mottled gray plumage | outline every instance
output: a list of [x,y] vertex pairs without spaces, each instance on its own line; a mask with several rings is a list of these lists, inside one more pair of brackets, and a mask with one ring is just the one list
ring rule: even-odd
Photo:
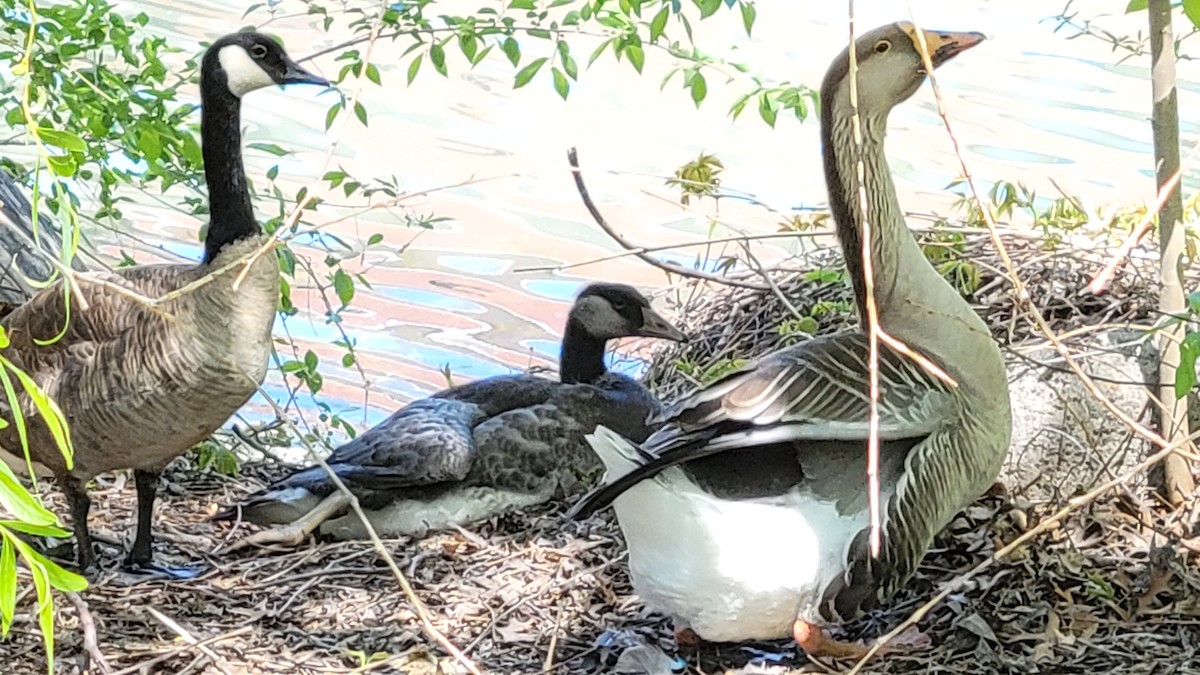
[[[614,502],[629,544],[634,584],[642,597],[721,640],[780,637],[789,633],[792,619],[815,623],[852,618],[893,593],[911,576],[934,536],[958,512],[987,489],[998,473],[1009,444],[1011,415],[1002,357],[983,321],[926,260],[904,223],[883,149],[888,111],[918,89],[925,76],[910,23],[873,30],[857,40],[859,108],[863,131],[861,147],[854,141],[845,51],[831,66],[822,89],[822,133],[830,201],[861,312],[865,317],[866,291],[860,254],[863,221],[857,181],[860,160],[865,169],[866,214],[872,227],[871,252],[880,325],[886,332],[943,369],[958,385],[951,388],[908,357],[880,344],[880,473],[883,520],[882,556],[873,560],[868,552],[866,461],[870,403],[867,335],[858,330],[812,340],[779,351],[690,395],[667,410],[661,428],[636,450],[603,433],[591,440],[607,466],[621,470],[573,507],[572,516],[585,515]],[[727,537],[730,514],[751,512],[739,504],[780,510],[778,521],[802,524],[816,544],[797,565],[807,572],[790,572],[785,564],[736,569],[699,559],[755,543]],[[937,65],[982,39],[978,34],[925,33]],[[689,533],[693,547],[666,550],[657,520]],[[777,581],[777,597],[751,595]]]
[[[204,57],[201,72],[203,150],[212,217],[206,238],[204,262],[197,264],[144,265],[78,277],[78,292],[68,299],[61,279],[0,320],[11,342],[3,354],[26,373],[53,399],[68,421],[74,452],[70,467],[28,395],[21,395],[21,409],[27,422],[29,455],[57,475],[71,503],[80,564],[86,571],[94,562],[86,522],[90,505],[85,486],[96,474],[117,469],[134,469],[139,498],[137,533],[130,558],[136,565],[150,564],[150,524],[158,472],[171,460],[211,434],[254,394],[265,375],[271,350],[271,330],[278,303],[279,267],[269,240],[255,220],[242,167],[239,123],[241,94],[265,83],[325,82],[297,67],[271,38],[255,33],[240,33],[216,40]],[[17,455],[22,444],[14,424],[0,431],[0,445]],[[11,423],[13,414],[4,401],[0,414]],[[130,295],[154,301],[172,295],[152,306]]]
[[[651,310],[646,299],[629,286],[596,283],[582,291],[569,316],[563,343],[559,382],[528,375],[498,376],[455,387],[409,404],[383,422],[335,450],[326,462],[368,510],[381,510],[395,503],[449,499],[448,494],[474,488],[521,495],[522,504],[561,496],[595,481],[602,467],[584,439],[600,423],[640,442],[649,434],[648,419],[660,411],[659,402],[641,385],[627,376],[605,371],[603,359],[605,341],[618,337],[641,336],[682,339],[682,335]],[[330,495],[337,489],[322,466],[299,470],[252,498],[241,508],[246,519],[263,524],[291,522],[315,506],[318,498]],[[391,533],[408,532],[406,527],[393,526],[384,515],[372,519],[377,529]],[[470,520],[505,508],[503,498],[491,509],[473,510]],[[236,508],[218,517],[233,517]]]

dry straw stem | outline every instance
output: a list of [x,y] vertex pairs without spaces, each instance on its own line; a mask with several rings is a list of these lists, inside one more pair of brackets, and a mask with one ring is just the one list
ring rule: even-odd
[[1200,150],[1200,141],[1193,146],[1189,154],[1164,185],[1160,187],[1153,205],[1148,209],[1132,230],[1117,252],[1094,278],[1089,285],[1089,290],[1093,293],[1098,294],[1102,292],[1111,280],[1117,268],[1129,255],[1134,247],[1138,245],[1151,226],[1155,217],[1160,211],[1181,180],[1182,171],[1184,166],[1192,161]]
[[[1055,514],[996,552],[992,557],[946,584],[934,597],[920,607],[907,619],[872,645],[864,656],[848,671],[846,675],[856,675],[875,654],[889,642],[918,622],[934,607],[962,585],[1023,544],[1040,535],[1075,511],[1091,503],[1111,489],[1123,484],[1177,450],[1176,445],[1170,444],[1160,435],[1136,421],[1118,407],[1098,389],[1094,381],[1079,365],[1067,347],[1048,325],[1041,313],[1029,300],[1029,293],[996,229],[995,222],[985,204],[962,154],[958,140],[953,132],[925,45],[921,29],[910,8],[910,13],[940,114],[966,180],[986,222],[992,241],[1005,267],[1005,274],[1017,294],[1018,304],[1053,346],[1070,369],[1079,378],[1091,395],[1134,433],[1159,447],[1158,451],[1127,472],[1072,500]],[[1182,439],[1179,446],[1191,439]]]
[[869,345],[868,367],[869,375],[869,424],[867,470],[868,498],[870,529],[870,550],[873,557],[879,557],[882,541],[879,469],[879,375],[878,371],[879,343],[881,339],[894,349],[917,363],[931,374],[952,386],[958,386],[945,372],[931,361],[913,351],[902,342],[887,334],[879,324],[877,305],[875,301],[870,219],[865,177],[865,164],[862,158],[863,133],[858,104],[858,68],[855,45],[854,14],[854,1],[848,1],[848,21],[850,89],[850,104],[853,111],[853,128],[857,159],[855,164],[858,189],[857,207],[860,211],[862,223],[861,245],[867,330]]
[[212,666],[225,675],[230,675],[229,665],[226,661],[195,637],[189,631],[176,621],[165,615],[153,607],[147,607],[147,611],[157,620],[177,635],[185,642],[201,652],[212,661]]

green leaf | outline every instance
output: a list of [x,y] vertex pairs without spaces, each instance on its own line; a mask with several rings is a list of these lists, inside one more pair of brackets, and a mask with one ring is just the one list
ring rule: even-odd
[[1200,0],[1182,0],[1182,7],[1185,15],[1191,22],[1194,28],[1200,30]]
[[160,159],[162,148],[161,137],[157,132],[151,129],[144,129],[138,133],[138,148],[142,153],[146,160],[151,163],[155,163]]
[[407,70],[407,84],[411,85],[418,73],[421,65],[423,55],[418,54],[410,64]]
[[1191,313],[1195,315],[1200,315],[1200,292],[1193,292],[1188,295],[1187,298],[1188,305]]
[[45,144],[60,148],[69,152],[86,152],[87,147],[84,141],[77,135],[73,133],[44,127],[38,127],[38,136]]
[[377,85],[381,85],[381,78],[377,66],[372,63],[368,63],[365,72],[368,79]]
[[556,92],[565,100],[568,98],[569,90],[570,86],[566,76],[558,67],[552,67],[553,86]]
[[368,122],[367,111],[365,107],[359,100],[354,103],[354,111],[355,115],[359,121],[364,127],[368,126]]
[[459,33],[458,40],[460,49],[469,62],[474,62],[478,49],[478,43],[474,34],[468,33]]
[[248,147],[254,149],[262,151],[275,156],[285,156],[290,152],[275,143],[268,143],[256,142],[248,144]]
[[1175,394],[1177,399],[1183,399],[1196,386],[1196,368],[1197,360],[1200,355],[1200,332],[1190,332],[1179,345],[1179,363],[1176,371],[1175,382]]
[[331,106],[327,113],[325,123],[325,129],[329,130],[340,112],[343,106],[342,102],[338,102]]
[[382,242],[384,238],[382,234],[377,233],[370,235],[367,244],[369,246],[375,245]]
[[752,2],[742,1],[740,7],[744,28],[748,37],[751,36],[753,27],[756,19],[756,8]]
[[702,19],[712,16],[720,7],[723,1],[724,0],[695,0],[700,10]]
[[51,171],[56,175],[66,177],[70,177],[74,175],[77,169],[77,164],[74,158],[70,155],[48,155],[46,158]]
[[656,42],[658,38],[662,36],[669,16],[669,5],[664,5],[650,22],[650,29],[649,38],[651,42]]
[[624,51],[630,62],[640,75],[642,71],[645,58],[643,48],[639,45],[629,45]]
[[54,525],[40,525],[17,520],[0,520],[0,527],[4,527],[11,530],[23,532],[31,535],[58,538],[64,538],[70,536],[70,532]]
[[608,47],[614,43],[615,38],[608,38],[600,43],[594,50],[589,57],[588,62],[589,67],[599,58]]
[[45,508],[20,482],[10,467],[4,462],[0,460],[0,507],[17,519],[30,524],[55,525],[58,521],[56,516]]
[[759,110],[760,116],[769,126],[774,127],[776,120],[776,107],[767,92],[759,95]]
[[534,60],[523,68],[516,74],[514,82],[514,89],[520,88],[528,84],[547,61],[547,58],[543,57]]
[[705,79],[701,73],[697,71],[692,79],[690,86],[692,99],[698,108],[705,98],[707,93],[707,87]]
[[429,52],[430,60],[436,71],[442,75],[447,77],[447,69],[445,63],[445,55],[444,48],[439,44],[434,43],[431,47]]
[[502,50],[510,62],[514,67],[518,66],[520,61],[521,56],[520,45],[513,37],[509,36],[502,42]]
[[1148,0],[1130,0],[1125,11],[1126,14],[1148,9]]
[[7,637],[14,617],[16,596],[16,565],[15,554],[13,546],[4,532],[0,529],[0,638]]
[[335,272],[333,280],[336,293],[344,308],[349,304],[355,295],[355,289],[353,279],[343,269],[339,268]]

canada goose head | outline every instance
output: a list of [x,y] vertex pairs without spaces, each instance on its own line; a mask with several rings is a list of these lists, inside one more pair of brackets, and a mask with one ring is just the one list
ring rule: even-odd
[[[865,33],[856,40],[855,51],[857,69],[858,109],[867,117],[885,117],[891,108],[912,96],[926,79],[926,67],[922,57],[917,28],[911,22],[903,21],[883,26]],[[986,38],[981,32],[921,31],[933,67],[937,68],[961,53],[981,43]],[[832,93],[839,100],[822,104],[848,113],[852,110],[850,103],[849,70],[849,50],[845,49],[833,62],[827,72],[821,91],[824,98]]]
[[233,96],[239,98],[252,91],[270,86],[305,83],[326,86],[331,85],[326,79],[307,71],[289,57],[280,44],[264,34],[253,32],[243,32],[225,36],[214,42],[207,51],[204,60],[203,69],[216,75],[218,80],[223,82]]
[[596,283],[588,286],[580,292],[571,311],[569,320],[575,322],[593,338],[601,340],[615,339],[625,337],[641,337],[660,338],[686,343],[688,337],[651,308],[648,300],[634,288],[625,284],[605,283]]

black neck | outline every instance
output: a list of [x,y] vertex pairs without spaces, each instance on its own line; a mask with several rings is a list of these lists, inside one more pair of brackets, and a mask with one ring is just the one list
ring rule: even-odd
[[559,366],[560,380],[564,383],[584,383],[593,382],[607,372],[604,360],[606,341],[594,337],[573,317],[569,316],[563,340]]
[[243,166],[240,124],[240,99],[231,93],[219,74],[206,63],[201,84],[202,115],[201,135],[205,174],[210,204],[210,222],[205,241],[204,263],[210,263],[226,245],[261,233],[261,228],[254,215]]

